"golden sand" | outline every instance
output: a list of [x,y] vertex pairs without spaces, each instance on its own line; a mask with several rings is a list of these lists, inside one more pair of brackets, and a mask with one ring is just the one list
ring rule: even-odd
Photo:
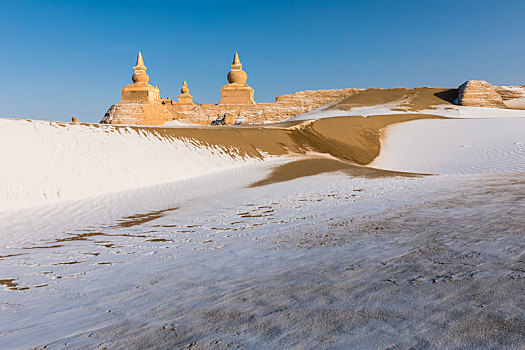
[[453,101],[458,97],[458,90],[454,89],[424,88],[404,89],[406,88],[384,89],[368,89],[357,94],[348,97],[331,106],[329,109],[336,110],[348,110],[354,107],[366,107],[391,103],[398,105],[398,110],[403,111],[410,111],[415,112],[427,109],[432,109],[439,105],[453,105]]
[[271,174],[264,179],[251,184],[250,187],[262,186],[274,183],[289,181],[297,178],[333,172],[342,172],[354,177],[373,178],[389,177],[393,176],[414,177],[422,176],[425,174],[419,174],[391,171],[356,165],[336,159],[319,157],[301,159],[276,167]]
[[441,118],[433,115],[417,114],[400,114],[398,115],[374,116],[366,118],[358,116],[329,118],[295,124],[270,124],[263,126],[234,126],[187,128],[149,128],[135,127],[136,129],[154,131],[162,137],[168,137],[192,139],[204,144],[229,149],[238,154],[262,158],[262,152],[271,155],[305,155],[309,153],[323,153],[345,161],[361,165],[369,164],[379,155],[381,134],[381,129],[395,123],[428,118]]

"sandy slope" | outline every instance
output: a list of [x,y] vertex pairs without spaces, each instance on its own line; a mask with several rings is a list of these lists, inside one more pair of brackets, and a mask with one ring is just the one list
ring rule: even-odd
[[[230,127],[162,128],[86,125],[5,119],[0,119],[0,147],[13,152],[0,152],[0,163],[3,167],[0,177],[0,210],[48,203],[53,201],[72,200],[100,194],[180,180],[238,166],[247,165],[281,156],[303,156],[307,154],[319,154],[360,165],[370,164],[380,154],[382,129],[394,124],[417,119],[441,118],[431,114],[405,114],[323,118],[312,121],[280,123],[262,126]],[[478,163],[491,159],[491,168],[498,167],[497,161],[504,161],[500,168],[503,173],[511,169],[520,171],[522,137],[519,130],[523,130],[519,117],[516,122],[505,121],[495,125],[494,133],[489,126],[478,128],[485,122],[457,123],[435,121],[419,124],[426,126],[406,131],[398,139],[404,148],[398,147],[399,142],[390,143],[382,149],[396,154],[385,161],[386,152],[373,165],[390,170],[439,173],[438,169],[429,166],[436,157],[441,157],[439,168],[446,162],[456,162],[456,168],[465,168],[465,161],[477,159]],[[463,137],[468,137],[470,143],[483,142],[483,138],[493,140],[480,151],[486,155],[472,157],[467,148],[460,149],[463,153],[454,153],[453,147],[459,147]],[[440,132],[441,137],[432,137],[434,126],[449,125],[450,130]],[[510,112],[524,111],[487,111],[503,118]],[[449,153],[439,152],[444,141]],[[454,146],[442,136],[453,137]],[[401,163],[411,161],[413,165],[407,167]],[[423,153],[430,148],[434,151],[431,155]],[[396,130],[407,130],[405,124]],[[497,158],[505,154],[509,159]],[[423,99],[419,94],[413,100]],[[511,138],[514,143],[506,145]]]
[[359,164],[367,164],[379,154],[380,144],[380,129],[395,122],[423,118],[427,116],[408,114],[402,117],[366,118],[357,117],[322,120],[313,123],[242,127],[155,128],[89,125],[6,119],[0,119],[0,149],[9,151],[0,153],[2,168],[0,175],[0,210],[13,209],[57,201],[78,199],[100,194],[181,180],[235,167],[247,165],[285,155],[304,155],[308,153],[321,153]]
[[453,106],[453,102],[457,97],[457,89],[422,88],[406,89],[401,87],[396,89],[368,89],[360,93],[344,99],[330,106],[329,109],[336,110],[349,110],[355,107],[367,107],[379,105],[391,105],[399,111],[406,111],[415,112],[443,105],[449,106]]

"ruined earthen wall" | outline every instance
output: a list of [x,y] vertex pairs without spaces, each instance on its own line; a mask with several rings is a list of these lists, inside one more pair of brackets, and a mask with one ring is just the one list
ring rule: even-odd
[[485,81],[475,80],[470,80],[459,86],[458,97],[458,104],[465,106],[487,107],[506,108],[502,98],[494,86]]
[[331,90],[324,90],[304,91],[277,97],[275,103],[260,103],[253,105],[215,105],[211,104],[191,105],[178,104],[173,100],[162,99],[160,103],[155,102],[143,103],[121,103],[111,106],[101,123],[120,124],[161,125],[169,121],[176,120],[186,123],[190,123],[208,125],[219,116],[226,114],[233,114],[234,118],[229,118],[232,122],[251,123],[258,123],[279,121],[303,114],[325,105],[339,100],[360,92],[360,89],[335,89]]
[[111,106],[100,123],[107,124],[125,124],[132,125],[136,124],[143,125],[163,125],[169,117],[167,109],[159,102],[128,102],[126,103],[119,103]]
[[495,88],[498,94],[502,97],[503,101],[521,98],[525,98],[525,85],[521,86],[495,86]]

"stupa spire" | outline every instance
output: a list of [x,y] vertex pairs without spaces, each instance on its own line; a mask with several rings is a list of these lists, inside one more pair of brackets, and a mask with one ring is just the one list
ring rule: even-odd
[[245,71],[242,70],[242,65],[239,58],[237,51],[236,51],[234,55],[233,63],[231,65],[231,70],[228,74],[227,78],[230,84],[232,83],[239,84],[245,84],[247,79],[247,75]]
[[238,70],[242,69],[242,65],[239,58],[238,52],[236,51],[234,55],[234,58],[232,63],[231,66],[233,70]]
[[135,66],[133,67],[134,71],[132,78],[133,83],[122,88],[122,102],[158,103],[160,100],[159,87],[148,84],[149,80],[149,76],[146,72],[147,68],[144,64],[142,53],[139,50],[137,57]]
[[133,67],[135,71],[132,77],[133,82],[136,84],[147,84],[149,81],[149,77],[147,73],[146,72],[147,68],[144,64],[143,58],[141,52],[139,51],[137,58],[136,65]]
[[181,93],[178,97],[178,104],[187,104],[185,105],[193,104],[193,98],[189,92],[189,89],[186,81],[184,81],[181,89]]
[[136,67],[145,67],[142,55],[140,51],[139,50],[136,63]]
[[184,80],[183,85],[181,89],[181,93],[186,94],[184,93],[189,93],[189,89],[187,85],[187,82],[185,81]]

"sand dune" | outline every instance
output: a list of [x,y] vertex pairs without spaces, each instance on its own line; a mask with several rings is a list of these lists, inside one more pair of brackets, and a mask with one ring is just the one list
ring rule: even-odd
[[90,196],[186,179],[257,162],[261,160],[218,145],[205,145],[195,140],[165,136],[160,136],[153,131],[127,128],[117,128],[36,121],[0,119],[0,163],[2,167],[0,174],[0,210],[43,204],[56,201],[74,200]]
[[365,116],[395,114],[418,113],[437,114],[431,112],[438,108],[452,108],[457,107],[453,103],[457,96],[457,89],[421,88],[408,89],[404,88],[395,88],[393,89],[368,89],[359,93],[338,101],[319,108],[310,112],[290,119],[291,120],[300,120],[317,119],[338,116],[353,116],[358,115]]
[[380,129],[393,123],[430,117],[417,114],[408,114],[398,117],[389,116],[369,118],[355,117],[324,119],[313,122],[241,127],[159,128],[90,125],[6,119],[0,119],[0,149],[18,150],[16,152],[0,152],[0,162],[4,167],[0,180],[0,209],[9,209],[58,201],[79,199],[89,196],[170,182],[208,174],[221,170],[273,159],[278,156],[302,156],[313,153],[322,154],[361,165],[369,164],[380,152]]
[[[424,119],[443,118],[435,115],[406,112],[402,114],[321,118],[316,120],[245,126],[175,128],[108,126],[0,119],[0,147],[18,152],[0,152],[0,161],[4,168],[0,185],[0,209],[13,209],[18,207],[79,198],[195,177],[234,167],[281,157],[301,157],[314,155],[336,159],[342,162],[325,159],[297,163],[280,170],[275,176],[284,179],[295,173],[291,178],[328,171],[351,171],[356,176],[377,176],[378,170],[364,170],[355,166],[369,164],[380,155],[382,130],[400,122],[400,127],[387,130],[406,130],[394,141],[388,141],[383,144],[382,156],[371,165],[390,171],[425,173],[460,172],[489,172],[481,170],[482,162],[491,161],[490,167],[496,169],[503,153],[510,157],[500,168],[503,173],[510,169],[521,171],[521,167],[504,164],[519,164],[523,154],[511,151],[498,140],[508,140],[513,131],[516,145],[521,141],[519,130],[524,130],[518,117],[515,128],[506,121],[496,125],[499,133],[493,133],[489,126],[481,131],[475,128],[481,123],[473,120],[470,124],[458,123],[449,132],[443,131],[440,137],[433,137],[435,130],[445,124],[436,120],[422,128],[413,129],[403,122]],[[438,100],[437,94],[451,92],[437,89],[397,89],[385,95],[381,89],[368,92],[379,102],[401,98],[415,102],[408,108],[426,108]],[[451,143],[442,135],[453,136],[458,148],[465,136],[473,143],[492,137],[490,158],[470,157],[465,147],[461,148],[462,153],[452,152]],[[365,103],[353,96],[340,103],[344,105]],[[464,160],[477,160],[476,171],[459,156],[464,153]],[[443,170],[446,161],[454,163],[455,170]],[[446,148],[457,156],[444,158]],[[423,153],[432,143],[434,151],[427,155]],[[498,154],[494,149],[498,144],[501,149]],[[391,172],[385,172],[384,176],[393,176]],[[438,163],[427,160],[442,159]]]

